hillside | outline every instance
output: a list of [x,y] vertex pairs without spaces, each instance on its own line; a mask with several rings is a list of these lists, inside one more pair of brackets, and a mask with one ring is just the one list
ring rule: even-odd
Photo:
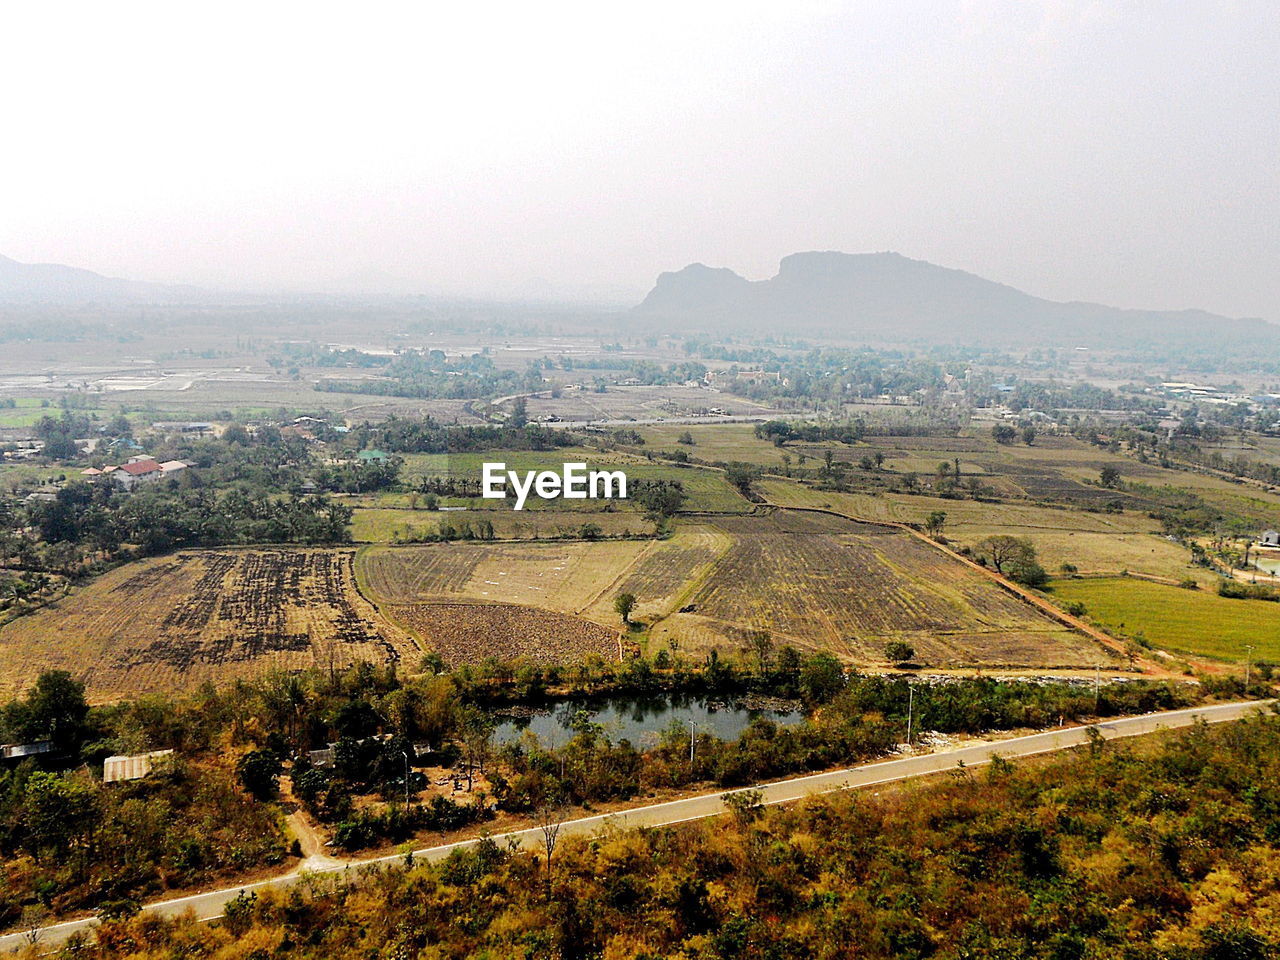
[[898,342],[916,341],[1102,347],[1123,347],[1162,343],[1177,348],[1218,352],[1280,346],[1280,328],[1256,319],[1232,319],[1197,310],[1167,312],[1120,309],[1097,304],[1049,301],[975,275],[890,253],[852,255],[838,252],[806,252],[784,257],[776,277],[752,282],[726,269],[693,264],[677,272],[664,273],[636,311],[662,326],[695,323],[705,330],[760,331],[783,329],[798,333]]
[[0,302],[16,304],[118,303],[178,303],[201,297],[198,288],[147,283],[105,276],[85,269],[58,264],[26,264],[0,255]]

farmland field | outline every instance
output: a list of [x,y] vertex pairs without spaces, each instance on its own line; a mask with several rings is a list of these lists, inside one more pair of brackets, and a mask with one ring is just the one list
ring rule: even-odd
[[1280,602],[1224,598],[1208,590],[1193,590],[1128,578],[1058,580],[1053,582],[1053,593],[1058,600],[1083,602],[1089,618],[1108,628],[1132,636],[1141,634],[1154,645],[1183,653],[1236,661],[1246,657],[1245,644],[1254,646],[1254,659],[1280,662]]
[[750,630],[767,630],[775,641],[831,651],[853,662],[882,662],[887,641],[901,638],[914,644],[919,659],[936,666],[1089,666],[1107,657],[1094,643],[1065,629],[981,575],[904,533],[826,515],[781,511],[769,517],[719,518],[714,524],[734,541],[683,608],[654,627],[654,637],[701,646],[719,638],[732,644],[744,642]]
[[[464,626],[471,629],[472,647],[534,655],[555,647],[565,622],[524,620],[494,605],[513,604],[522,610],[541,609],[615,631],[618,623],[611,601],[621,592],[632,592],[639,602],[634,615],[650,626],[650,642],[672,642],[691,652],[740,647],[752,629],[767,630],[776,641],[814,650],[829,650],[852,662],[883,663],[885,642],[903,638],[915,644],[920,659],[937,666],[1091,666],[1106,658],[1101,650],[969,568],[904,533],[821,514],[781,510],[771,514],[679,522],[675,536],[666,541],[585,543],[460,543],[367,548],[360,556],[357,569],[370,597],[429,646],[447,642],[461,657]],[[440,611],[435,606],[466,615],[445,631]],[[526,632],[519,636],[504,633],[518,624]],[[482,605],[463,610],[462,602]]]
[[619,656],[617,615],[611,610],[617,579],[640,558],[662,545],[651,540],[553,543],[450,543],[367,548],[358,560],[359,579],[384,612],[417,636],[423,647],[439,652],[449,664],[474,663],[491,656],[506,659],[521,657],[540,662],[573,661],[594,653],[612,660]]
[[461,599],[528,604],[565,613],[578,613],[593,604],[637,559],[658,545],[651,541],[607,541],[599,542],[482,543],[466,542],[368,548],[358,560],[359,577],[376,603],[399,604]]
[[356,660],[388,661],[408,658],[416,664],[417,648],[408,634],[384,619],[356,589],[351,550],[264,550],[184,552],[120,567],[57,603],[0,629],[0,684],[12,691],[30,684],[42,669],[65,669],[86,681],[91,698],[101,700],[255,676],[269,670],[348,664]]
[[972,545],[986,537],[1002,533],[1030,539],[1046,569],[1056,571],[1062,563],[1072,563],[1081,571],[1117,573],[1126,570],[1174,578],[1198,575],[1189,565],[1190,551],[1156,533],[1159,524],[1144,514],[1133,512],[1114,514],[1063,509],[1017,501],[994,503],[906,494],[885,493],[881,495],[824,491],[790,481],[770,478],[757,485],[769,501],[784,506],[825,508],[863,519],[921,523],[933,510],[946,513],[945,536],[959,545]]
[[[660,452],[684,451],[696,459],[714,462],[743,462],[759,464],[774,469],[783,464],[782,455],[787,452],[768,441],[755,436],[756,424],[746,423],[685,425],[677,424],[651,425],[638,428],[646,443],[646,447]],[[695,440],[692,446],[681,445],[677,440],[687,432]]]
[[[508,470],[560,470],[565,462],[585,462],[589,469],[624,470],[629,480],[675,480],[682,484],[688,497],[684,509],[693,511],[748,512],[753,505],[740,495],[719,471],[684,467],[620,453],[583,448],[566,448],[552,451],[495,451],[491,453],[411,454],[405,457],[404,477],[409,482],[425,476],[451,476],[479,481],[483,462],[504,462]],[[607,500],[543,500],[530,495],[523,512],[536,510],[581,513],[600,512]],[[478,509],[511,510],[510,503],[499,500],[475,499],[461,502]],[[628,511],[632,507],[620,500],[615,506]]]
[[561,663],[578,661],[592,655],[615,661],[619,657],[618,631],[578,617],[522,604],[459,602],[409,603],[384,605],[386,613],[415,633],[425,647],[439,653],[450,666],[481,662],[490,657],[506,660],[522,658],[541,663]]

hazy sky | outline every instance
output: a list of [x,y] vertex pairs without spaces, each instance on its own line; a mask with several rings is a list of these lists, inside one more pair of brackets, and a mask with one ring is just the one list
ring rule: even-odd
[[441,291],[504,295],[594,289],[641,296],[658,273],[696,260],[767,278],[781,257],[796,250],[895,251],[986,275],[1043,296],[1165,308],[1189,306],[1280,319],[1280,4],[1265,2],[975,2],[745,3],[343,3],[47,3],[0,5],[0,253],[22,260],[72,263],[115,275],[242,289]]

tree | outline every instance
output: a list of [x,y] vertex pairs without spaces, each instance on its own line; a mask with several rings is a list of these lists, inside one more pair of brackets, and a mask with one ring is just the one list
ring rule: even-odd
[[244,754],[237,763],[237,772],[241,783],[245,790],[260,801],[266,801],[274,797],[278,788],[278,780],[282,771],[281,762],[273,751],[262,749],[257,749]]
[[885,651],[887,659],[895,663],[904,663],[913,659],[915,655],[914,647],[908,642],[898,640],[886,643]]
[[521,428],[527,425],[528,421],[526,400],[522,397],[517,397],[513,404],[512,412],[508,420],[508,424],[514,427]]
[[84,737],[88,708],[84,693],[84,683],[74,679],[67,671],[53,670],[42,673],[25,699],[11,704],[6,713],[6,725],[10,728],[11,734],[24,741],[50,739],[56,751],[71,754],[77,752]]
[[748,639],[749,645],[756,659],[759,672],[762,676],[768,672],[772,658],[773,644],[771,634],[765,630],[754,630],[749,633]]
[[563,819],[559,807],[555,807],[548,803],[542,803],[537,810],[537,822],[542,836],[546,859],[545,881],[547,902],[550,902],[552,895],[552,861]]
[[468,706],[463,709],[462,723],[467,759],[468,792],[473,788],[473,771],[477,766],[483,774],[490,751],[494,727],[492,719],[486,711],[473,706]]
[[630,616],[635,608],[637,601],[635,595],[628,592],[624,592],[615,597],[614,606],[615,611],[620,615],[624,624],[631,625]]
[[1009,562],[1007,568],[1007,575],[1013,581],[1028,587],[1039,588],[1044,586],[1049,580],[1047,573],[1041,565],[1036,561],[1033,552],[1030,557],[1016,557]]
[[92,833],[100,818],[98,800],[92,788],[85,783],[44,771],[34,771],[27,783],[22,808],[27,837],[25,842],[32,855],[38,859],[44,851],[51,850],[60,858],[64,858],[77,840]]
[[1016,560],[1035,561],[1035,551],[1033,545],[1028,540],[1007,535],[996,535],[984,539],[975,545],[974,551],[993,565],[997,572],[1003,573],[1006,565]]
[[691,446],[695,444],[694,437],[690,431],[685,431],[678,437],[678,443],[685,445]]
[[992,438],[999,444],[1005,444],[1012,443],[1016,436],[1016,431],[1014,427],[1008,424],[995,424],[992,428]]
[[933,511],[927,517],[924,524],[925,532],[932,537],[936,537],[941,534],[946,520],[946,513],[942,511]]
[[1025,444],[1029,446],[1034,444],[1037,434],[1035,427],[1028,424],[1022,431],[1022,437]]
[[820,703],[829,701],[843,688],[845,679],[842,665],[833,655],[825,653],[818,653],[806,659],[801,669],[800,682],[801,691],[805,698],[811,701]]
[[1102,468],[1100,472],[1100,482],[1102,486],[1109,488],[1115,488],[1119,486],[1121,477],[1118,468],[1111,465],[1107,465]]
[[745,497],[749,494],[752,483],[756,479],[757,471],[751,464],[738,462],[728,464],[725,470],[726,479]]
[[652,481],[641,486],[633,498],[644,512],[645,520],[661,525],[665,520],[679,512],[687,497],[681,484],[677,482],[667,481]]

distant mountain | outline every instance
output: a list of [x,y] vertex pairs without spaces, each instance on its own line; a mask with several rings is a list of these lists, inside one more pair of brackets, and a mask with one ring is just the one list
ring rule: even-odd
[[194,287],[154,284],[109,277],[84,269],[56,264],[25,264],[0,255],[0,302],[14,304],[129,303],[177,303],[208,298],[208,294]]
[[656,325],[693,326],[704,331],[783,332],[885,342],[917,342],[1122,347],[1164,343],[1197,351],[1224,346],[1280,346],[1280,328],[1256,319],[1232,319],[1197,310],[1173,311],[1128,310],[1081,302],[1058,302],[1039,298],[973,274],[890,253],[852,255],[838,252],[797,253],[783,259],[776,277],[751,282],[727,269],[696,264],[662,275],[636,311],[649,316]]

